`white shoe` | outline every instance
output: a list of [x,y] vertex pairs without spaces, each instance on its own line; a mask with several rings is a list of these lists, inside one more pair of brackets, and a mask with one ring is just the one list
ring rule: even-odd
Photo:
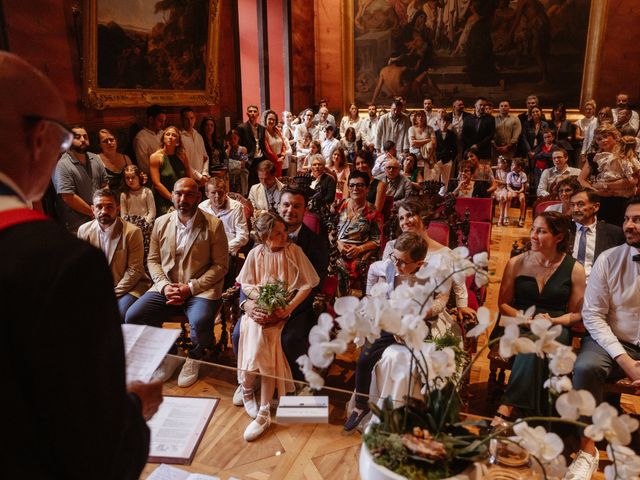
[[173,375],[180,363],[180,359],[178,357],[171,355],[166,355],[159,367],[155,370],[151,377],[151,381],[161,380],[163,383],[169,380]]
[[241,386],[242,390],[242,397],[244,408],[247,413],[251,418],[255,419],[258,414],[258,407],[253,389],[248,390]]
[[565,480],[590,480],[598,467],[599,461],[599,455],[597,449],[595,456],[592,455],[584,451],[580,450],[577,454],[574,460],[569,467],[564,477]]
[[197,381],[198,377],[200,362],[190,358],[187,358],[181,371],[178,378],[178,386],[184,388],[188,387],[192,385]]
[[243,398],[242,385],[238,385],[233,395],[233,397],[232,402],[234,406],[238,406],[239,407],[244,405],[243,400]]
[[244,439],[248,442],[255,440],[258,438],[267,430],[271,423],[270,410],[268,405],[266,405],[261,407],[256,417],[247,427],[244,432]]

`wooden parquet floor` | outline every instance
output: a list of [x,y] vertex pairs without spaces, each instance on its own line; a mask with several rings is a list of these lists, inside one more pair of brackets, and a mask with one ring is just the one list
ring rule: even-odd
[[[243,408],[233,406],[231,400],[236,384],[234,370],[205,364],[201,369],[200,378],[191,388],[183,389],[177,386],[177,373],[165,386],[164,393],[169,395],[213,396],[221,399],[191,465],[178,467],[189,471],[218,476],[222,479],[234,478],[250,480],[358,480],[358,457],[361,441],[361,434],[344,435],[342,428],[345,418],[345,406],[349,396],[345,393],[330,391],[330,424],[278,425],[274,423],[263,437],[252,443],[245,442],[242,435],[250,420]],[[528,235],[531,219],[530,214],[525,228],[493,226],[490,251],[490,283],[485,305],[496,313],[499,285],[504,267],[509,258],[513,242]],[[489,417],[493,416],[496,406],[487,399],[487,381],[489,374],[489,365],[485,355],[472,370],[470,380],[471,400],[468,412]],[[356,350],[352,349],[334,361],[327,379],[327,385],[349,391],[353,389]],[[623,408],[639,413],[640,405],[635,397],[623,398]],[[230,350],[223,355],[221,364],[234,365],[235,360]],[[156,468],[157,464],[147,464],[140,478],[144,479]],[[486,342],[486,336],[479,338],[479,347]],[[512,218],[517,218],[517,210],[511,210]],[[594,478],[602,479],[603,475],[598,472]]]

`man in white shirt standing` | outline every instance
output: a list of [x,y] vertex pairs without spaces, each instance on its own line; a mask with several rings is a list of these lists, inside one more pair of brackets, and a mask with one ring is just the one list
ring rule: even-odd
[[363,148],[368,149],[375,149],[376,135],[376,130],[378,122],[378,115],[377,106],[371,103],[368,107],[368,117],[360,123],[360,133]]
[[205,185],[209,177],[209,158],[206,152],[204,141],[200,133],[194,128],[196,121],[196,117],[195,113],[191,107],[183,107],[180,112],[180,116],[183,128],[180,133],[181,133],[182,144],[185,149],[189,163],[192,169],[194,178],[201,187]]
[[162,133],[166,119],[166,111],[160,105],[153,105],[146,109],[146,126],[134,137],[133,144],[137,164],[140,169],[148,175],[149,173],[149,157],[161,147],[161,141]]
[[433,111],[433,100],[430,96],[423,99],[423,108],[425,113],[426,119],[426,124],[434,130],[438,128],[437,122],[440,116],[440,111]]
[[410,147],[408,131],[411,126],[411,122],[408,115],[403,113],[404,104],[401,99],[397,98],[392,102],[389,112],[381,116],[377,124],[376,137],[376,150],[381,151],[383,146],[386,141],[390,140],[394,142],[398,150],[402,152],[408,152]]
[[496,128],[494,138],[492,141],[493,158],[497,161],[498,156],[502,156],[506,158],[511,159],[515,153],[519,137],[521,133],[522,126],[518,118],[514,115],[510,114],[510,103],[506,100],[501,100],[499,104],[499,113],[495,118]]
[[206,192],[207,199],[199,204],[199,208],[206,213],[214,216],[222,221],[228,242],[229,256],[229,266],[225,281],[224,289],[232,286],[235,281],[236,271],[236,261],[239,250],[249,242],[249,230],[242,203],[228,197],[228,188],[224,179],[217,177],[212,177],[207,182],[206,187]]
[[537,197],[543,197],[551,195],[555,185],[558,181],[569,176],[576,176],[580,175],[580,169],[568,166],[568,155],[567,151],[561,148],[558,148],[552,152],[552,159],[554,166],[543,171],[538,185],[537,192]]
[[[635,197],[630,200],[626,209],[623,226],[626,243],[603,252],[593,266],[584,297],[582,318],[588,333],[582,340],[581,349],[574,367],[573,388],[586,390],[593,394],[598,405],[603,401],[605,380],[628,376],[637,386],[640,382],[640,281],[640,197]],[[592,439],[584,436],[581,440],[581,448],[564,479],[590,479],[598,466],[598,452]]]
[[[616,97],[616,103],[617,107],[612,109],[614,123],[618,123],[618,113],[621,107],[629,107],[629,95],[624,92],[620,92]],[[631,116],[628,121],[632,128],[637,131],[640,127],[640,115],[635,111],[631,110]]]

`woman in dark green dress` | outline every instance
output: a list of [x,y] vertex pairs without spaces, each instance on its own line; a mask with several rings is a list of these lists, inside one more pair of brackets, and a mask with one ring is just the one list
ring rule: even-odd
[[181,138],[180,133],[177,128],[173,126],[169,126],[163,132],[161,144],[161,148],[150,156],[150,175],[153,187],[157,216],[163,215],[169,211],[173,205],[171,195],[175,182],[179,179],[185,177],[193,178],[192,173],[186,153],[181,144]]
[[[571,342],[570,325],[581,321],[582,301],[585,289],[585,270],[570,254],[571,237],[569,229],[569,219],[557,212],[543,212],[535,218],[530,234],[531,250],[510,259],[503,274],[498,302],[501,314],[514,317],[519,310],[526,311],[532,304],[536,306],[534,316],[543,316],[556,325],[562,325],[562,334],[555,340],[569,346]],[[517,408],[521,415],[551,415],[553,411],[549,404],[548,391],[542,386],[549,375],[547,360],[538,357],[534,354],[520,354],[516,355],[502,403],[498,409],[498,416],[511,420],[513,409]]]

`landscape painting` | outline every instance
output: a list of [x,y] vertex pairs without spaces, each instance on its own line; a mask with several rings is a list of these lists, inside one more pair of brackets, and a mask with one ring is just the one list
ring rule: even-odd
[[592,0],[354,0],[354,91],[356,102],[361,106],[369,103],[388,104],[395,95],[404,97],[410,106],[421,106],[424,96],[432,96],[436,105],[450,105],[451,100],[461,97],[470,105],[476,96],[483,95],[497,102],[501,98],[511,99],[514,107],[523,107],[527,94],[536,93],[545,105],[561,103],[574,108],[579,106]]
[[113,103],[129,97],[127,92],[146,92],[138,98],[144,103],[149,103],[150,97],[169,100],[156,102],[165,104],[184,103],[184,95],[174,96],[191,91],[188,103],[208,103],[215,87],[213,80],[217,53],[217,0],[87,0],[88,14],[85,20],[85,43],[89,51],[89,80],[93,81],[92,91],[88,92],[90,102],[102,92],[101,100]]

